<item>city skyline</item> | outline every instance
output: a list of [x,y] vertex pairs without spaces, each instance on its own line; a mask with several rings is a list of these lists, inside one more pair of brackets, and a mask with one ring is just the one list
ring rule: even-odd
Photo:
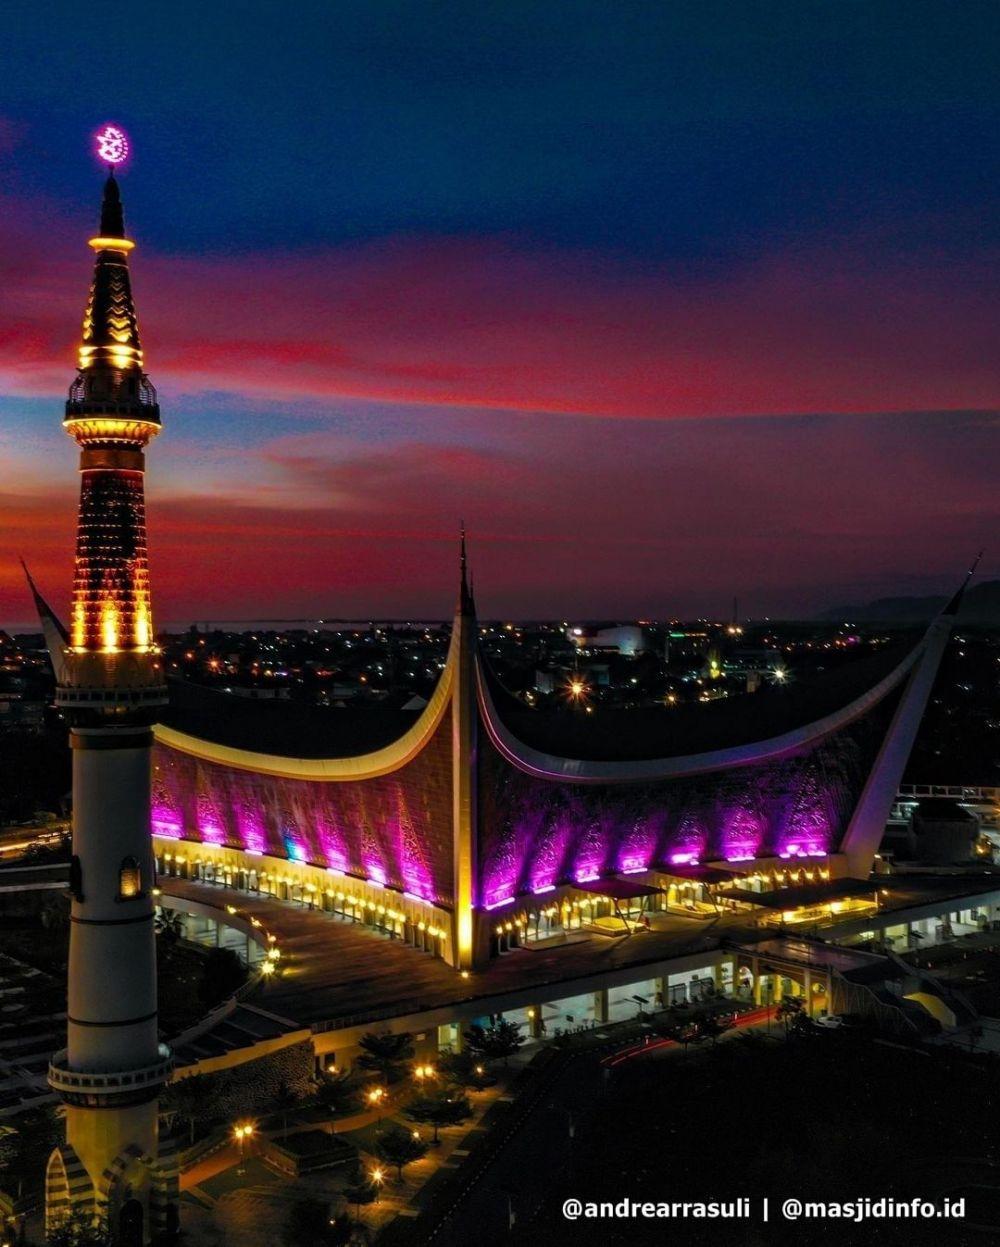
[[[890,594],[945,591],[979,545],[988,546],[981,577],[996,576],[988,539],[1000,516],[990,469],[999,448],[990,285],[996,247],[988,157],[996,108],[985,7],[914,23],[877,4],[855,23],[797,19],[792,5],[754,42],[734,5],[724,25],[688,14],[610,16],[596,7],[578,30],[532,13],[499,12],[470,32],[453,13],[361,15],[340,32],[335,14],[306,14],[313,39],[260,39],[267,9],[252,7],[246,33],[209,16],[199,53],[152,13],[123,29],[114,100],[101,80],[80,89],[70,68],[98,50],[99,30],[53,47],[29,16],[20,25],[0,132],[5,187],[0,449],[8,468],[0,485],[0,621],[31,619],[16,554],[27,553],[43,589],[65,583],[75,502],[72,482],[44,465],[71,463],[58,420],[87,271],[86,235],[101,174],[88,149],[90,133],[111,117],[131,130],[135,154],[121,176],[138,246],[133,265],[149,367],[173,416],[150,493],[158,622],[211,618],[447,615],[454,588],[454,533],[467,520],[483,615],[533,617],[727,614],[734,593],[748,614],[794,615]],[[225,33],[240,51],[230,63],[209,54]],[[32,72],[43,45],[54,72]]]

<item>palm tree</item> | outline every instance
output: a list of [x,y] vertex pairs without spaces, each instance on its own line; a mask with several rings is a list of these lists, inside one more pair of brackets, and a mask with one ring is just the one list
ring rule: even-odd
[[402,1065],[413,1057],[412,1035],[407,1031],[395,1034],[387,1032],[380,1033],[368,1032],[359,1041],[361,1052],[356,1062],[361,1068],[377,1072],[387,1082],[395,1082],[402,1076]]
[[154,925],[157,934],[163,937],[165,943],[174,944],[183,938],[185,929],[184,917],[179,911],[168,908],[160,908],[157,912]]
[[777,1012],[777,1016],[782,1020],[787,1038],[790,1024],[796,1023],[803,1014],[803,1002],[799,997],[785,996],[779,1004]]
[[67,930],[69,926],[70,914],[67,896],[61,895],[47,899],[40,908],[39,917],[41,924],[46,930],[59,931]]
[[272,1103],[276,1111],[280,1112],[282,1120],[282,1130],[284,1136],[288,1131],[288,1112],[298,1107],[301,1101],[301,1096],[287,1083],[283,1081],[277,1087]]
[[216,1076],[202,1074],[183,1078],[168,1084],[161,1095],[161,1106],[166,1116],[175,1115],[187,1123],[189,1130],[189,1143],[194,1144],[196,1127],[210,1123],[220,1115],[222,1107],[220,1082]]

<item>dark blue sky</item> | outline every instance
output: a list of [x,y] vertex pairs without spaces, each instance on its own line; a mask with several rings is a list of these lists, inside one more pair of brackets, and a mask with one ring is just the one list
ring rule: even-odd
[[[137,140],[130,203],[149,239],[168,249],[254,249],[283,237],[296,246],[400,232],[511,233],[564,247],[610,249],[640,261],[692,257],[725,260],[781,237],[894,223],[893,247],[956,246],[955,227],[994,233],[1000,123],[996,86],[1000,9],[996,3],[545,4],[381,3],[207,5],[182,1],[171,5],[21,6],[4,63],[4,97],[14,118],[30,119],[33,160],[17,169],[18,181],[75,205],[88,166],[83,141],[98,117],[121,116]],[[163,177],[189,195],[164,194]]]
[[20,618],[23,592],[13,555],[28,540],[51,581],[65,580],[72,526],[73,456],[58,422],[87,286],[101,175],[89,137],[108,119],[125,125],[135,149],[121,176],[147,364],[161,395],[166,430],[151,452],[152,554],[161,618],[330,612],[439,613],[452,600],[454,529],[463,514],[474,534],[483,608],[512,615],[723,611],[735,591],[750,611],[801,612],[851,598],[944,587],[997,528],[997,261],[1000,10],[998,3],[408,3],[190,4],[167,5],[42,3],[6,15],[0,95],[0,462],[0,522],[14,537],[0,549],[0,618]]

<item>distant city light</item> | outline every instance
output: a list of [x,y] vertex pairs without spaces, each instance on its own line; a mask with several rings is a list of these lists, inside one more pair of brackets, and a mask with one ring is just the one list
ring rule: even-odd
[[590,693],[590,688],[586,680],[578,674],[574,674],[567,681],[564,687],[564,693],[567,698],[572,701],[578,703],[585,701]]
[[125,133],[120,127],[110,123],[94,134],[94,139],[98,158],[103,162],[113,166],[123,163],[129,155],[130,147],[128,139]]

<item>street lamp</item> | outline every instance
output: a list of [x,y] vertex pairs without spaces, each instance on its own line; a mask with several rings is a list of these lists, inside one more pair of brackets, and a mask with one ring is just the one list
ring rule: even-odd
[[376,1133],[379,1133],[382,1118],[381,1111],[381,1107],[385,1094],[385,1089],[381,1087],[373,1087],[367,1093],[366,1099],[371,1108],[379,1110],[376,1122]]
[[377,1167],[370,1172],[371,1181],[375,1188],[376,1193],[375,1198],[375,1202],[377,1205],[380,1201],[380,1193],[381,1187],[384,1181],[384,1171]]
[[247,1140],[252,1137],[254,1131],[254,1127],[253,1123],[248,1122],[244,1123],[237,1123],[234,1128],[234,1136],[239,1143],[240,1153],[240,1162],[237,1171],[238,1175],[245,1173],[245,1149]]
[[575,705],[586,705],[590,692],[590,687],[586,680],[578,673],[574,673],[567,681],[563,689],[564,696],[571,703]]

